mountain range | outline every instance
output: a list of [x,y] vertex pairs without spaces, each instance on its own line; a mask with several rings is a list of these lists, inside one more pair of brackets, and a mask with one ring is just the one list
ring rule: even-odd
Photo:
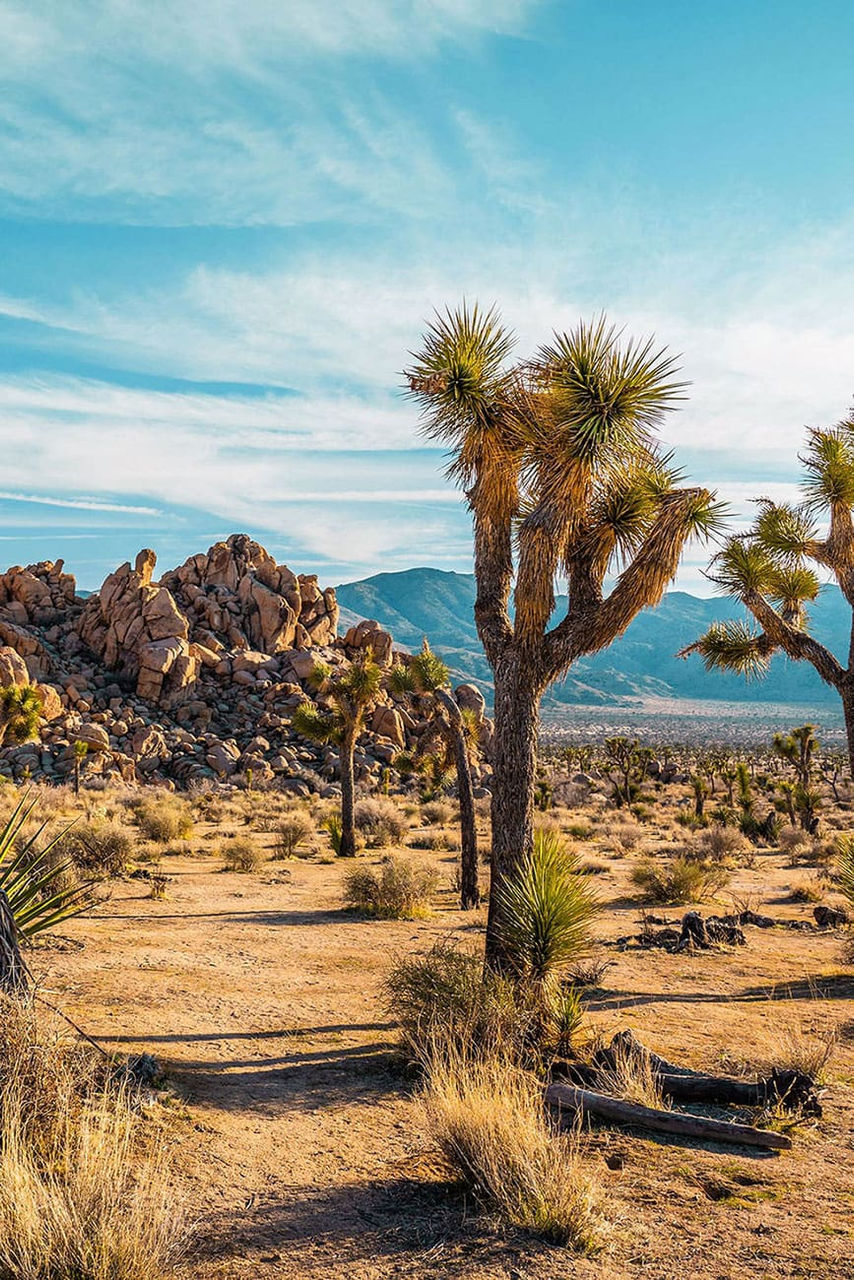
[[[715,621],[745,617],[744,611],[727,599],[698,597],[674,590],[656,608],[643,611],[607,650],[579,660],[565,679],[551,687],[543,701],[544,710],[576,705],[620,706],[650,699],[702,700],[736,702],[835,704],[838,695],[820,680],[811,665],[776,656],[765,679],[749,681],[730,673],[706,672],[699,657],[678,658],[678,651],[699,637]],[[426,567],[383,574],[336,587],[343,627],[363,618],[375,618],[403,648],[418,649],[424,636],[448,664],[454,676],[477,684],[490,702],[492,691],[491,672],[477,637],[473,616],[475,577]],[[825,587],[812,610],[811,631],[846,664],[851,627],[851,611],[836,586]],[[555,618],[566,611],[566,597],[557,598]]]

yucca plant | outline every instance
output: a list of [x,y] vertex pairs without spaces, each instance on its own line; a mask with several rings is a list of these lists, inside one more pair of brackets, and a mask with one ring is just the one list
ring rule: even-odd
[[838,854],[837,867],[837,872],[839,879],[839,887],[853,909],[854,907],[854,836],[848,835],[840,835],[836,840]]
[[23,836],[23,829],[37,804],[23,796],[0,834],[0,959],[0,989],[9,991],[26,989],[26,971],[20,958],[18,946],[20,938],[31,938],[85,910],[92,903],[91,884],[85,883],[57,888],[62,876],[73,865],[70,859],[57,863],[52,856],[53,851],[70,828],[66,828],[46,844],[38,847],[48,823],[42,823],[31,836]]
[[[544,691],[579,659],[608,647],[644,608],[658,603],[677,570],[684,545],[693,534],[708,535],[718,527],[720,511],[707,489],[680,487],[680,479],[654,437],[663,416],[683,397],[673,358],[650,341],[628,341],[602,317],[555,336],[529,360],[511,360],[514,338],[496,314],[465,305],[433,319],[406,375],[411,394],[423,409],[425,434],[451,450],[450,474],[463,488],[473,516],[476,626],[495,680],[492,799],[492,883],[486,945],[486,962],[497,970],[513,963],[505,952],[502,885],[518,871],[532,850],[539,707]],[[553,620],[556,580],[566,580],[568,605],[564,617]],[[609,576],[617,579],[606,593]]]
[[540,829],[535,832],[532,850],[523,859],[515,873],[501,884],[497,891],[501,899],[502,943],[513,970],[521,981],[543,989],[561,970],[581,956],[589,946],[591,924],[599,909],[597,897],[580,874],[578,856],[568,850],[557,833]]

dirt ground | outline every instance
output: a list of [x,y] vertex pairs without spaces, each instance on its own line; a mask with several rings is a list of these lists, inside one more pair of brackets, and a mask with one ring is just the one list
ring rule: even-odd
[[[585,1162],[600,1181],[608,1226],[602,1254],[590,1260],[499,1228],[439,1177],[420,1120],[415,1086],[394,1060],[395,1030],[382,1005],[379,986],[394,956],[453,932],[479,943],[485,916],[457,912],[450,887],[439,894],[432,918],[416,922],[372,922],[341,911],[341,863],[294,860],[266,863],[258,874],[223,873],[216,857],[166,857],[171,883],[166,901],[151,900],[145,881],[115,881],[109,902],[60,930],[71,941],[31,955],[45,990],[105,1045],[124,1052],[151,1051],[167,1069],[179,1100],[174,1127],[176,1179],[198,1233],[184,1275],[202,1280],[441,1277],[487,1280],[636,1277],[854,1277],[854,970],[842,965],[840,935],[750,928],[745,948],[689,955],[605,948],[613,963],[588,1001],[588,1027],[608,1033],[629,1026],[662,1055],[697,1067],[768,1057],[785,1027],[839,1033],[820,1121],[795,1131],[793,1151],[769,1157],[743,1149],[666,1143],[611,1129],[584,1138]],[[738,871],[733,889],[752,893],[777,916],[810,919],[812,908],[780,902],[795,874],[776,857],[761,854],[752,869]],[[615,858],[595,877],[607,905],[596,931],[601,944],[637,930],[638,907],[626,898],[628,859]],[[442,868],[450,885],[453,858],[445,853],[421,853]],[[622,1155],[622,1168],[610,1170],[605,1156]]]

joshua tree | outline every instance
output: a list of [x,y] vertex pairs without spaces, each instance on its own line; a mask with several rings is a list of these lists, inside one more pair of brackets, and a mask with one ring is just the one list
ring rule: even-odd
[[0,747],[8,739],[18,743],[32,739],[37,733],[40,716],[43,704],[41,696],[34,687],[9,685],[0,690]]
[[355,745],[364,726],[367,715],[376,703],[382,684],[382,669],[371,657],[363,656],[340,674],[333,674],[330,668],[320,663],[315,666],[312,681],[327,705],[323,707],[305,703],[297,707],[292,718],[292,726],[295,731],[317,743],[333,743],[339,746],[340,773],[342,800],[339,856],[354,857],[356,852],[356,839],[354,813],[354,759]]
[[469,731],[464,714],[449,690],[449,672],[445,663],[433,653],[425,637],[420,652],[404,664],[396,664],[389,678],[390,687],[401,692],[411,691],[430,697],[436,708],[437,730],[447,741],[453,755],[460,814],[461,842],[461,906],[464,911],[479,906],[477,831],[469,754]]
[[74,783],[74,790],[75,796],[79,796],[80,788],[81,768],[88,754],[88,744],[80,740],[76,740],[73,745]]
[[[676,571],[686,539],[693,533],[708,533],[718,520],[711,494],[700,488],[677,488],[678,477],[659,452],[652,430],[681,396],[673,359],[650,342],[623,341],[603,318],[556,336],[530,360],[508,363],[514,340],[496,315],[465,306],[434,319],[407,375],[410,391],[424,411],[424,432],[451,449],[450,475],[464,486],[474,525],[475,622],[494,677],[495,701],[492,820],[492,884],[496,890],[531,852],[539,704],[544,690],[579,658],[607,647],[644,607],[657,604]],[[487,964],[502,969],[510,963],[501,930],[502,894],[491,892],[487,940]],[[569,604],[566,615],[552,625],[557,575],[567,579]],[[622,570],[608,595],[604,590],[605,577],[614,569]]]
[[813,755],[819,744],[815,736],[815,726],[806,724],[787,733],[775,733],[773,741],[773,751],[791,766],[795,776],[794,783],[780,783],[779,788],[786,801],[787,812],[793,825],[797,816],[803,829],[814,834],[818,826],[816,811],[820,804],[820,796],[811,786],[813,767]]
[[[810,429],[802,462],[804,469],[802,504],[777,504],[765,498],[758,500],[758,516],[747,533],[731,537],[712,561],[709,575],[722,591],[744,605],[758,625],[758,630],[740,621],[715,624],[682,654],[699,653],[708,669],[732,670],[751,677],[764,675],[775,651],[811,664],[824,682],[836,689],[841,699],[847,733],[849,765],[854,777],[854,618],[852,622],[852,641],[845,668],[835,655],[810,634],[806,605],[817,597],[821,586],[814,565],[831,572],[848,604],[854,608],[854,413],[832,430]],[[819,521],[827,520],[826,536],[819,537]]]
[[608,775],[614,789],[613,798],[617,808],[630,804],[638,797],[654,754],[650,748],[641,748],[637,739],[632,740],[620,736],[607,738],[604,744],[606,759],[606,769],[615,769],[617,776]]

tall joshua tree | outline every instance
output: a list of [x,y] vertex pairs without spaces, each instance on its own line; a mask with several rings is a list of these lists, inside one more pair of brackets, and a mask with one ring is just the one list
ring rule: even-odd
[[[707,669],[732,670],[749,678],[764,675],[775,652],[811,663],[823,681],[838,691],[842,704],[847,734],[849,765],[854,777],[854,617],[846,667],[810,633],[807,605],[819,596],[820,582],[815,566],[831,572],[848,604],[854,609],[854,414],[830,430],[810,429],[801,461],[804,469],[803,502],[796,506],[759,498],[757,517],[748,532],[731,537],[710,564],[709,577],[728,595],[745,606],[759,628],[737,621],[715,624],[682,654],[700,653]],[[819,536],[819,524],[826,522],[824,538]]]
[[382,668],[368,656],[362,656],[343,672],[334,674],[325,664],[317,663],[311,680],[327,706],[315,706],[307,702],[297,707],[292,718],[292,726],[295,731],[315,742],[336,744],[339,749],[340,775],[342,798],[340,857],[354,857],[356,852],[354,760],[355,745],[364,727],[367,715],[375,705],[382,686]]
[[[602,318],[555,337],[529,360],[511,361],[513,338],[495,313],[465,306],[434,318],[407,374],[410,391],[423,410],[426,435],[450,447],[450,475],[463,486],[473,516],[477,630],[494,675],[495,701],[492,820],[492,886],[487,936],[487,964],[508,967],[500,887],[531,855],[539,703],[545,689],[580,657],[607,647],[645,606],[657,604],[677,568],[686,538],[711,531],[719,516],[710,492],[699,488],[678,488],[678,477],[660,453],[653,432],[663,415],[681,396],[673,359],[650,341],[625,340]],[[569,605],[565,616],[552,625],[557,576],[567,580]],[[605,577],[616,568],[620,573],[607,595]]]
[[401,692],[414,692],[431,697],[437,709],[438,730],[448,743],[453,757],[460,814],[461,846],[461,906],[464,911],[479,906],[477,832],[466,720],[462,711],[450,692],[449,667],[431,650],[426,637],[420,652],[409,659],[408,664],[398,664],[392,670],[389,680],[391,688]]

